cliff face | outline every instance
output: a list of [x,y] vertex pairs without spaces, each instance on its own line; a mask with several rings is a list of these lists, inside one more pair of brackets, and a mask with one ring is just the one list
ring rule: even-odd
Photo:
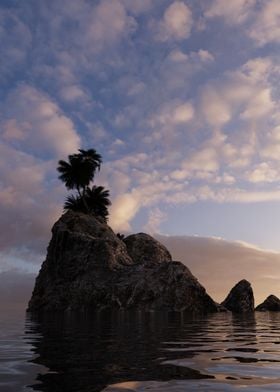
[[42,266],[36,281],[34,290],[28,307],[28,311],[49,310],[61,310],[80,309],[96,310],[110,308],[157,310],[157,309],[172,310],[185,310],[191,312],[212,312],[217,311],[217,306],[186,266],[179,262],[172,260],[169,252],[163,245],[149,236],[142,233],[130,236],[123,241],[118,238],[106,223],[81,213],[67,212],[55,224],[52,230],[52,238],[48,248],[47,257]]

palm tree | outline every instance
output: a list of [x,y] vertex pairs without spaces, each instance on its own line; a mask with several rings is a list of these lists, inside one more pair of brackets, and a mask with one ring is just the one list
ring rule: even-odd
[[80,154],[76,154],[79,155],[83,158],[84,162],[86,162],[90,164],[94,170],[95,173],[96,169],[100,170],[101,162],[102,164],[102,159],[101,155],[97,153],[95,149],[91,149],[87,150],[79,149]]
[[78,212],[82,212],[86,213],[88,212],[85,208],[85,206],[81,196],[70,195],[69,197],[68,195],[64,204],[64,210],[67,211],[69,210]]
[[85,195],[87,187],[94,178],[95,172],[98,168],[99,171],[102,161],[102,157],[94,149],[84,150],[80,149],[78,154],[73,154],[68,156],[68,162],[61,160],[58,162],[59,166],[57,168],[58,172],[60,173],[59,178],[64,182],[67,189],[77,189],[79,196],[83,202],[86,210],[88,210],[88,208]]
[[109,198],[110,194],[109,195],[109,190],[107,190],[102,186],[92,186],[92,188],[87,187],[86,192],[86,198],[87,202],[90,212],[97,216],[103,217],[106,221],[109,215],[108,208],[111,204],[111,202]]
[[91,188],[87,187],[85,193],[84,197],[86,202],[86,208],[81,196],[76,196],[72,195],[68,196],[65,202],[64,207],[65,210],[80,211],[80,212],[89,213],[93,214],[94,216],[101,217],[107,221],[109,213],[108,208],[111,204],[109,197],[109,191],[104,188],[105,187],[99,186],[94,186]]
[[66,185],[67,189],[76,189],[81,197],[81,189],[85,192],[86,187],[90,184],[94,177],[96,169],[100,169],[102,161],[101,155],[97,153],[94,149],[84,150],[80,149],[78,154],[73,154],[68,156],[68,162],[61,160],[58,162],[59,166],[57,168],[58,172],[61,173],[59,177]]

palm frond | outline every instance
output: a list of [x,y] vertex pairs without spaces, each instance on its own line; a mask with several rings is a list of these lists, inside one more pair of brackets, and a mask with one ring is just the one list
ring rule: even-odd
[[85,206],[83,202],[82,197],[73,195],[71,195],[67,197],[64,204],[64,210],[67,211],[69,210],[77,212],[82,212],[87,213]]
[[97,168],[98,169],[100,170],[101,162],[102,164],[102,159],[101,155],[97,153],[95,149],[91,149],[87,150],[79,149],[80,154],[83,160],[94,168],[94,172]]
[[94,180],[95,171],[100,168],[102,161],[101,155],[97,153],[95,149],[91,149],[87,150],[79,149],[79,152],[68,156],[68,161],[59,160],[57,170],[59,174],[59,179],[63,181],[68,189],[77,189],[79,196],[72,195],[68,196],[64,204],[64,210],[70,210],[91,213],[96,216],[103,217],[106,221],[109,214],[108,208],[111,204],[109,197],[109,191],[101,186],[94,186],[90,189],[89,184]]
[[68,156],[68,162],[61,160],[58,163],[57,169],[60,174],[59,179],[63,181],[68,189],[75,189],[79,190],[80,188],[85,189],[90,183],[93,180],[96,169],[100,167],[102,160],[101,156],[93,149],[88,150],[84,150],[80,149],[78,154],[73,154]]
[[94,186],[91,188],[87,187],[85,195],[87,204],[90,211],[92,213],[97,216],[100,216],[107,220],[107,218],[109,214],[108,208],[111,204],[111,202],[109,198],[109,191],[104,188],[105,187],[99,186]]

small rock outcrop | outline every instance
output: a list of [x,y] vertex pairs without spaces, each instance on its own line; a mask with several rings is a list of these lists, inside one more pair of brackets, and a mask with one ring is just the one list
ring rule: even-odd
[[158,241],[149,235],[145,233],[139,233],[128,236],[123,240],[126,245],[128,254],[133,260],[137,264],[153,263],[156,264],[163,262],[172,261],[171,255],[165,246],[164,246]]
[[258,305],[255,310],[258,311],[280,311],[280,299],[277,297],[273,295],[269,295],[264,302]]
[[248,281],[244,279],[239,282],[232,288],[230,292],[226,298],[221,304],[223,306],[227,309],[235,313],[245,313],[254,311],[254,298],[253,291],[251,285]]
[[42,266],[36,281],[32,296],[28,307],[28,311],[53,310],[84,310],[119,309],[169,310],[196,312],[203,313],[217,311],[218,307],[205,290],[185,265],[177,261],[172,261],[170,254],[166,248],[151,237],[142,233],[130,236],[123,241],[117,237],[107,224],[91,216],[80,213],[69,211],[61,217],[52,229],[52,238],[48,248],[47,257]]

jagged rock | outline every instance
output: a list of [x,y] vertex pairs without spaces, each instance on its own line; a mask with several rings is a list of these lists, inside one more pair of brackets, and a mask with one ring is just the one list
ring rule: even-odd
[[172,259],[171,255],[165,246],[149,235],[144,233],[134,234],[129,236],[124,239],[125,245],[126,243],[128,253],[135,263],[140,264],[145,264],[146,262],[151,263],[159,263],[169,261],[173,260]]
[[269,295],[264,302],[258,305],[255,310],[258,311],[280,311],[280,299],[277,297],[273,295]]
[[226,298],[221,304],[223,306],[227,309],[231,311],[236,313],[240,313],[253,312],[254,310],[254,300],[253,291],[251,285],[248,281],[244,279],[239,282],[232,288],[230,292]]
[[217,306],[197,280],[183,263],[172,261],[168,251],[160,244],[148,236],[141,234],[140,239],[151,252],[146,260],[138,247],[139,241],[139,236],[127,242],[134,244],[131,249],[136,249],[136,255],[135,260],[131,258],[132,252],[128,253],[125,243],[116,236],[106,223],[81,213],[67,212],[58,221],[54,226],[52,231],[53,235],[49,245],[47,257],[36,280],[35,287],[28,307],[28,311],[51,310],[69,310],[132,309],[155,310],[159,309],[170,310],[186,310],[190,312],[212,312],[217,311]]

